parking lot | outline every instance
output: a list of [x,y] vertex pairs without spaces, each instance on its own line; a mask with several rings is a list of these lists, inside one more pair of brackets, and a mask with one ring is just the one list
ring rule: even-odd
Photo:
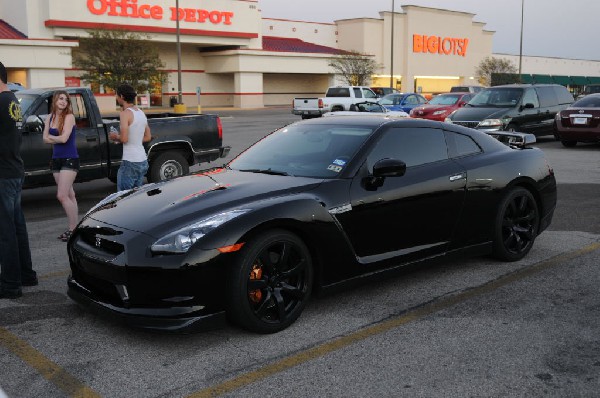
[[[215,397],[365,397],[440,397],[596,397],[600,388],[600,269],[600,215],[597,208],[600,195],[600,145],[580,145],[568,149],[549,137],[542,137],[537,145],[546,152],[557,176],[559,201],[551,227],[539,237],[532,251],[524,260],[506,264],[485,258],[443,263],[416,269],[407,269],[397,276],[312,300],[298,321],[284,331],[271,335],[256,335],[231,327],[190,335],[153,334],[128,328],[84,311],[66,296],[66,279],[69,272],[65,245],[55,238],[64,228],[65,218],[51,187],[25,191],[23,197],[35,268],[40,278],[40,286],[25,289],[22,299],[0,301],[0,386],[9,397]],[[218,110],[224,125],[224,144],[233,146],[227,161],[243,148],[279,126],[298,120],[286,107],[251,111]],[[116,188],[107,179],[75,185],[81,213]]]

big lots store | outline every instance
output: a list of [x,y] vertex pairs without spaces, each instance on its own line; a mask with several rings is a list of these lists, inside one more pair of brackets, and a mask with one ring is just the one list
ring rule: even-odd
[[[471,13],[406,5],[394,11],[381,11],[378,18],[355,18],[326,23],[262,18],[258,0],[26,0],[0,0],[0,59],[9,70],[9,81],[18,82],[27,87],[86,86],[79,77],[82,72],[72,68],[72,54],[78,51],[78,38],[86,36],[91,29],[123,29],[150,35],[158,50],[168,76],[167,83],[152,88],[150,105],[168,106],[170,97],[178,94],[180,77],[184,104],[195,107],[200,99],[202,107],[229,106],[246,108],[290,104],[294,96],[321,96],[328,86],[342,84],[329,65],[330,58],[341,50],[369,53],[382,68],[372,78],[372,85],[387,86],[391,84],[402,91],[429,93],[445,92],[453,85],[475,84],[474,71],[483,58],[490,56],[506,58],[518,65],[519,55],[492,54],[493,32],[485,29],[485,23],[476,21]],[[600,61],[592,61],[522,56],[523,80],[556,80],[572,89],[596,79],[600,81]],[[101,104],[114,108],[114,102],[102,87],[92,86]],[[178,61],[177,38],[181,55]]]

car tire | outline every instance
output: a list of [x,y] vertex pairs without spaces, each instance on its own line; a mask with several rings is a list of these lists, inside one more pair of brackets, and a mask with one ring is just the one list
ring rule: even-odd
[[493,251],[494,257],[503,261],[517,261],[523,258],[530,250],[537,236],[539,223],[539,210],[534,197],[527,189],[520,187],[514,187],[503,198],[499,206],[495,221]]
[[283,230],[272,230],[260,234],[247,241],[240,252],[237,260],[230,271],[228,279],[228,300],[227,313],[229,320],[247,330],[259,333],[275,333],[288,327],[299,317],[306,305],[312,291],[313,279],[313,270],[310,252],[304,243],[298,236]]
[[173,151],[169,151],[160,154],[150,163],[149,172],[149,182],[157,182],[185,175],[189,173],[189,165],[185,157],[179,152]]
[[575,147],[577,143],[577,141],[569,140],[561,140],[562,145],[565,147]]

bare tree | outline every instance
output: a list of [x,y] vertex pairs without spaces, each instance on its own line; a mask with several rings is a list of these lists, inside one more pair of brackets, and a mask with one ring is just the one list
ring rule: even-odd
[[123,30],[93,30],[88,32],[90,36],[79,38],[79,48],[73,53],[73,65],[84,71],[81,77],[86,82],[99,84],[114,89],[121,83],[129,83],[139,92],[145,92],[154,84],[166,81],[166,74],[159,70],[165,66],[160,59],[158,49],[150,40],[150,36],[145,36]]
[[499,73],[508,74],[517,72],[517,68],[511,61],[503,59],[492,57],[486,57],[480,62],[475,71],[475,75],[481,85],[487,86],[491,86],[491,77],[493,73]]
[[337,74],[341,75],[346,84],[354,86],[363,86],[370,83],[371,77],[376,71],[383,67],[373,60],[372,56],[367,54],[352,51],[341,54],[331,59],[328,65],[334,69]]

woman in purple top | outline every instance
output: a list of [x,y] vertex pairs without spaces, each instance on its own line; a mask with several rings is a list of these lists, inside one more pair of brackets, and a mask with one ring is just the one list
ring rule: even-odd
[[75,122],[70,98],[67,92],[61,90],[55,92],[52,99],[51,112],[46,121],[43,136],[44,143],[53,144],[53,151],[51,167],[57,186],[57,198],[64,209],[68,220],[68,229],[62,234],[58,238],[66,242],[69,238],[78,221],[78,207],[73,186],[80,164],[76,145]]

